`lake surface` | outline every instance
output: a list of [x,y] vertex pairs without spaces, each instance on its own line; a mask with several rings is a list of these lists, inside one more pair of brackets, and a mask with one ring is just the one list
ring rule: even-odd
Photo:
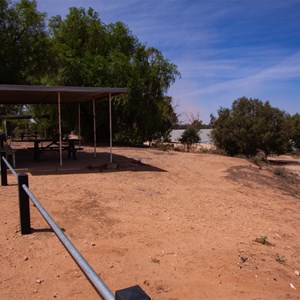
[[[212,130],[213,129],[201,129],[199,135],[201,139],[201,143],[208,144],[213,144],[212,140],[210,138],[210,134]],[[184,131],[184,129],[174,129],[176,130],[172,130],[170,134],[172,143],[173,142],[178,142],[180,138]]]

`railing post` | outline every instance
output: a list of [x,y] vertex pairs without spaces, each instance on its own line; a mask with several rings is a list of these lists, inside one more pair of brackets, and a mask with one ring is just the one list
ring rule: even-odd
[[19,202],[20,220],[21,230],[21,234],[29,234],[31,233],[30,222],[30,214],[29,197],[27,194],[24,190],[22,186],[24,183],[28,188],[28,175],[26,174],[18,174],[18,182]]
[[6,186],[8,185],[7,178],[7,168],[6,164],[2,158],[2,157],[6,157],[6,156],[4,151],[0,151],[1,167],[1,184],[2,186]]
[[116,291],[115,298],[115,300],[151,300],[151,299],[143,290],[140,286],[136,285],[131,287]]

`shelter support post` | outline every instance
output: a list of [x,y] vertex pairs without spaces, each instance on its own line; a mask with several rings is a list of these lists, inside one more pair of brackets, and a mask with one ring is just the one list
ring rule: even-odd
[[94,135],[94,157],[96,157],[96,119],[95,104],[95,99],[93,99],[93,119]]
[[59,123],[59,145],[60,161],[60,166],[62,166],[62,138],[61,121],[61,101],[60,92],[58,92],[58,107]]
[[81,148],[81,106],[79,102],[78,107],[78,134],[79,144],[79,148]]
[[110,136],[110,162],[111,164],[113,160],[112,157],[112,106],[111,108],[112,102],[111,104],[112,100],[112,96],[110,92],[109,94],[109,120]]

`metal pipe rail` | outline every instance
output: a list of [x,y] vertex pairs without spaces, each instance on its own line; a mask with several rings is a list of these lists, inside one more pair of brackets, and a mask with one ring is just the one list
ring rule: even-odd
[[23,184],[22,187],[46,221],[53,230],[56,235],[77,264],[92,284],[100,296],[105,300],[113,300],[115,299],[114,295],[100,278],[72,243],[55,222],[25,184]]
[[9,169],[15,178],[18,178],[18,174],[16,172],[10,164],[5,157],[2,157],[2,159],[5,163],[6,165]]
[[80,268],[103,300],[152,300],[138,285],[116,291],[115,296],[110,290],[84,258],[47,212],[29,189],[28,178],[28,174],[17,174],[4,156],[6,155],[0,150],[1,170],[1,180],[2,186],[7,186],[7,171],[6,166],[10,169],[12,173],[18,179],[19,203],[21,234],[31,234],[30,219],[30,210],[29,199],[31,199],[34,204],[71,256]]

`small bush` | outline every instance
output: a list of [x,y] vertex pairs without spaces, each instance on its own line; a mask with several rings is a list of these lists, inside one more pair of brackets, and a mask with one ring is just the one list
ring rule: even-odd
[[275,255],[275,259],[278,263],[282,264],[286,263],[286,258],[284,256],[280,256],[277,252]]
[[179,152],[185,152],[185,149],[183,145],[183,147],[177,146],[176,147],[175,146],[173,150]]
[[262,236],[257,238],[254,240],[254,241],[258,243],[260,243],[264,245],[270,246],[274,246],[275,245],[268,241],[268,240],[267,236]]
[[189,126],[183,133],[180,139],[179,139],[182,144],[184,144],[189,153],[192,148],[193,144],[200,142],[199,130],[200,129],[189,124]]
[[169,143],[164,143],[160,141],[155,141],[155,144],[154,142],[153,147],[163,151],[167,151],[172,150],[174,149],[174,145]]
[[218,148],[214,148],[212,149],[211,149],[209,153],[212,154],[224,156],[228,156],[228,155],[225,150]]
[[258,150],[257,154],[253,157],[250,158],[250,161],[257,165],[261,170],[262,168],[262,167],[267,165],[269,163],[267,159],[267,156],[264,151],[260,150]]
[[274,167],[272,171],[274,175],[284,178],[288,183],[297,184],[300,182],[299,177],[297,173],[295,173],[288,171],[285,168],[281,167],[276,167],[275,169]]
[[273,174],[279,176],[286,178],[285,177],[287,176],[286,171],[283,167],[278,167],[273,169]]

